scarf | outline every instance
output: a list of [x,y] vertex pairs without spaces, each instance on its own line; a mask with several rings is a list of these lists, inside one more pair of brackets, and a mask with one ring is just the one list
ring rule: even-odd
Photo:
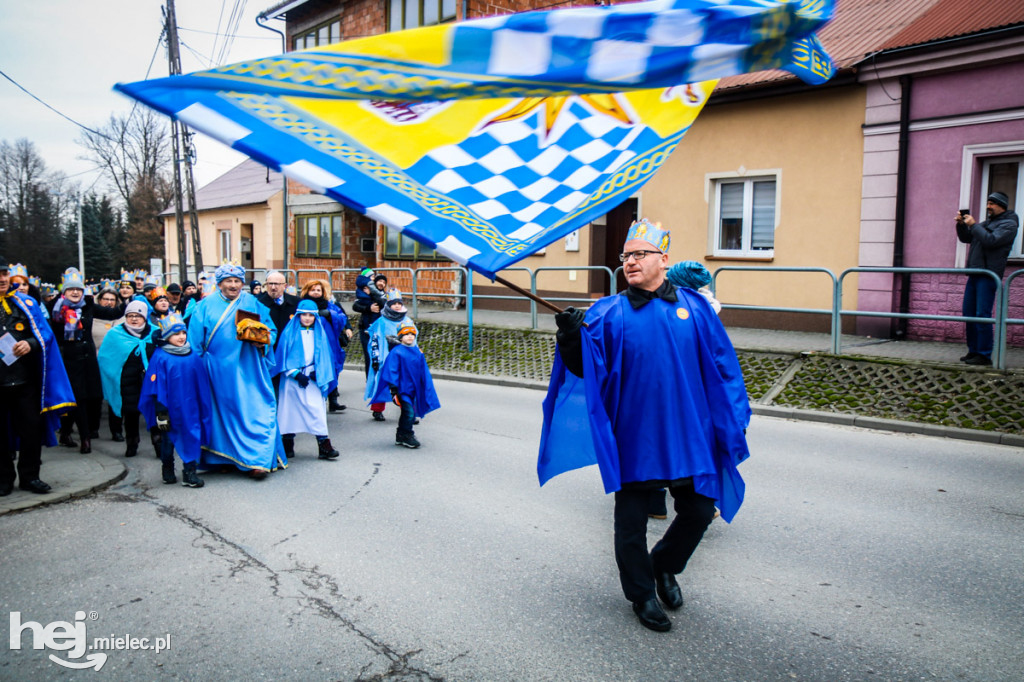
[[408,314],[408,310],[400,312],[395,311],[389,306],[385,306],[381,311],[382,316],[391,321],[398,321],[404,318]]
[[55,315],[56,319],[63,323],[64,335],[64,340],[81,340],[82,336],[83,326],[81,321],[82,315],[82,309],[85,304],[85,296],[77,303],[73,303],[65,298],[61,298]]
[[178,356],[184,356],[191,353],[191,345],[187,342],[182,346],[175,346],[169,343],[162,346],[162,349],[166,352]]

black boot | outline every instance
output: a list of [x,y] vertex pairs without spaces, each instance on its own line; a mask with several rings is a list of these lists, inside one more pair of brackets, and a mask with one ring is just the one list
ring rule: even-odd
[[285,454],[288,459],[294,458],[294,446],[295,434],[286,434],[282,436],[282,442]]
[[80,447],[80,454],[87,454],[91,453],[91,441],[82,437]]
[[111,440],[114,442],[125,442],[125,437],[119,432],[113,432],[111,435]]
[[61,433],[59,437],[59,443],[64,446],[72,448],[78,447],[78,443],[74,441],[70,432],[66,433]]
[[161,460],[161,453],[162,435],[160,431],[155,428],[150,432],[151,438],[151,442],[154,448],[156,458]]
[[140,439],[136,438],[126,440],[126,446],[125,457],[128,458],[136,456],[138,454],[138,450]]
[[177,482],[177,479],[175,474],[173,456],[162,462],[162,476],[164,484],[173,484]]
[[403,446],[412,449],[420,448],[420,443],[416,438],[412,431],[408,431],[396,430],[396,445]]
[[321,440],[318,439],[318,449],[319,453],[318,455],[319,459],[328,460],[333,460],[339,457],[340,453],[335,449],[333,447],[329,438]]
[[204,481],[198,477],[196,470],[197,466],[195,462],[183,464],[182,475],[182,485],[187,487],[200,488],[205,485]]
[[339,403],[334,399],[329,402],[329,411],[333,413],[343,411],[348,407]]

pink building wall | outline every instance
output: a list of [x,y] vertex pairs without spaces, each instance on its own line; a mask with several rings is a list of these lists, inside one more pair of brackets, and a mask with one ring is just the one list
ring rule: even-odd
[[[957,242],[953,218],[960,205],[964,148],[971,145],[1020,141],[1014,155],[1024,154],[1024,88],[1013,85],[1024,82],[1024,61],[999,66],[914,78],[911,97],[911,130],[909,146],[904,259],[908,267],[952,268],[956,266]],[[911,284],[910,312],[959,316],[965,276],[945,274],[915,276]],[[912,339],[954,342],[964,341],[964,323],[945,321],[910,320],[907,334]],[[1024,319],[1024,279],[1023,275],[1014,280],[1010,289],[1009,318]],[[970,210],[977,217],[985,215],[980,196],[981,167],[976,162],[971,170]],[[1024,325],[1011,325],[1008,330],[1008,344],[1024,346]],[[1007,266],[1006,276],[1024,266],[1018,259]]]

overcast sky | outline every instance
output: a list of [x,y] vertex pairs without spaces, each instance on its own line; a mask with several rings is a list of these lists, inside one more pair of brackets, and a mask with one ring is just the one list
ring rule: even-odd
[[[52,107],[87,127],[101,127],[112,113],[130,111],[133,101],[111,89],[115,83],[139,81],[168,75],[166,47],[160,43],[164,0],[33,0],[29,2],[0,0],[0,55],[0,70]],[[229,39],[231,48],[221,65],[282,52],[280,36],[255,25],[254,16],[276,3],[272,0],[236,0],[243,13],[233,39],[215,35],[226,33],[235,0],[176,0],[183,73],[207,69]],[[93,164],[78,158],[85,152],[76,142],[82,129],[46,108],[0,75],[0,139],[11,142],[22,137],[32,141],[50,170],[61,170],[88,189],[98,177]],[[197,187],[209,183],[245,158],[215,140],[197,136],[197,162],[195,169]],[[267,24],[282,31],[285,23],[273,19]],[[106,189],[101,179],[93,190]]]

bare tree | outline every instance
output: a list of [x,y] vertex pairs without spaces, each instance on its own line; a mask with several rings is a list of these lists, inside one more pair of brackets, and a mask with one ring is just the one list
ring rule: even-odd
[[146,267],[150,257],[164,257],[163,226],[158,214],[166,208],[172,196],[167,179],[172,164],[168,118],[146,107],[135,107],[130,114],[112,114],[107,123],[95,132],[84,131],[78,142],[88,151],[85,158],[99,165],[124,202],[127,230],[123,256],[133,267]]
[[168,118],[146,107],[137,107],[129,114],[112,114],[106,125],[95,132],[85,130],[78,141],[87,151],[85,158],[101,166],[127,207],[138,184],[150,184],[169,171],[170,157],[170,142]]

